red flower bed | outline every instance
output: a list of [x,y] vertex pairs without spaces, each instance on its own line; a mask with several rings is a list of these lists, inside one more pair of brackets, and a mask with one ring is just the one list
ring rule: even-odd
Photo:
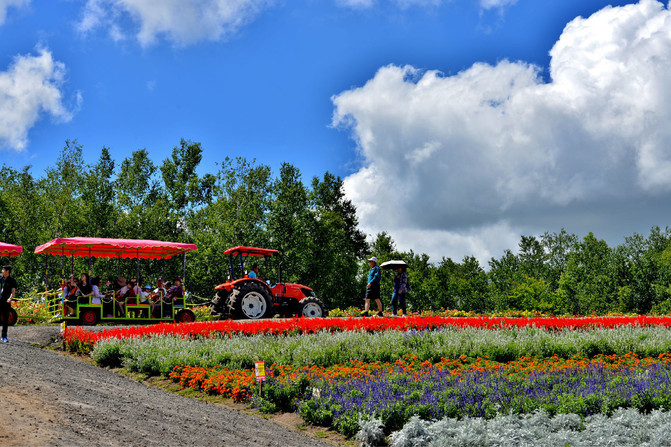
[[549,317],[527,318],[492,317],[466,317],[462,318],[442,317],[372,318],[352,318],[340,319],[318,318],[298,318],[283,320],[234,321],[234,320],[199,322],[184,324],[161,324],[149,326],[139,326],[93,332],[77,327],[67,329],[64,338],[66,348],[72,351],[87,352],[99,339],[147,337],[162,335],[194,338],[238,334],[248,335],[265,334],[307,334],[322,331],[338,332],[343,331],[374,331],[397,330],[401,331],[435,329],[443,327],[495,329],[533,327],[556,330],[571,329],[610,328],[621,326],[671,326],[671,317],[636,316],[636,317],[623,316],[621,317]]

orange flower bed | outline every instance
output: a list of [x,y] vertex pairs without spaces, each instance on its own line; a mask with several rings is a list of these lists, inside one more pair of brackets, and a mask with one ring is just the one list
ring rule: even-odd
[[[286,385],[303,376],[311,382],[319,380],[335,381],[343,379],[372,377],[374,375],[407,375],[420,382],[423,376],[439,371],[447,372],[454,377],[470,371],[498,371],[509,376],[516,376],[559,371],[571,369],[581,370],[594,365],[613,370],[624,368],[637,369],[660,365],[671,366],[671,352],[665,352],[656,357],[641,357],[634,353],[623,355],[599,355],[591,359],[575,356],[569,359],[562,359],[556,356],[545,358],[536,358],[522,357],[514,361],[506,363],[495,362],[484,358],[469,359],[463,355],[456,359],[441,358],[439,362],[421,361],[414,355],[406,355],[394,362],[378,362],[366,363],[358,361],[327,367],[318,366],[300,367],[273,364],[266,368],[266,374],[278,383]],[[237,402],[249,400],[253,394],[258,392],[254,369],[237,370],[218,367],[206,368],[195,366],[181,365],[175,367],[168,377],[185,388],[190,388],[230,398]]]

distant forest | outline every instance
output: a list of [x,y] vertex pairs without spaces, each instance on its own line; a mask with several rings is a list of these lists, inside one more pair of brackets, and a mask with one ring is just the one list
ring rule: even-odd
[[[217,166],[218,172],[197,175],[202,156],[202,145],[181,139],[169,158],[156,165],[144,148],[117,163],[103,147],[95,164],[84,163],[82,147],[77,141],[66,141],[55,165],[36,178],[27,167],[19,169],[2,165],[0,176],[0,241],[24,246],[24,254],[11,260],[22,296],[44,290],[47,270],[51,289],[57,287],[60,276],[87,272],[87,258],[62,258],[33,254],[35,247],[58,237],[80,236],[162,240],[197,244],[198,250],[187,255],[185,286],[196,297],[210,299],[214,286],[224,281],[228,273],[224,249],[241,244],[281,250],[281,257],[261,264],[261,275],[276,280],[281,266],[283,280],[310,285],[330,309],[362,305],[368,267],[366,259],[373,254],[382,261],[401,258],[407,262],[411,288],[408,299],[410,310],[458,309],[468,311],[533,310],[557,314],[604,314],[610,312],[671,313],[671,229],[652,228],[648,237],[636,234],[625,239],[625,243],[614,248],[590,233],[582,238],[564,231],[537,236],[522,236],[516,253],[508,249],[499,259],[491,258],[486,269],[471,255],[457,261],[447,258],[431,264],[428,255],[397,251],[390,235],[379,232],[371,243],[359,228],[354,205],[344,196],[342,179],[328,172],[305,183],[298,168],[285,162],[277,172],[255,160],[226,158]],[[136,260],[94,259],[92,274],[111,281],[119,272],[127,278],[136,276]],[[164,266],[158,261],[141,261],[141,279],[151,284],[161,277]],[[165,262],[167,279],[182,275],[182,257]],[[391,292],[391,273],[383,281],[383,302],[389,307]]]

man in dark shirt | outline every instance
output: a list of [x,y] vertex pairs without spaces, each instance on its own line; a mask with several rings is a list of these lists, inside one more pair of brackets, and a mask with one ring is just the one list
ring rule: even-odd
[[378,316],[383,317],[383,309],[380,297],[381,270],[377,264],[377,258],[372,256],[369,260],[370,269],[368,277],[367,290],[366,288],[364,311],[361,316],[367,317],[368,315],[371,299],[375,299],[378,309]]
[[2,269],[2,278],[0,278],[0,315],[2,319],[2,332],[0,341],[4,343],[8,343],[7,333],[8,327],[9,314],[11,307],[11,302],[15,295],[17,284],[15,279],[10,276],[11,270],[11,266],[4,266]]

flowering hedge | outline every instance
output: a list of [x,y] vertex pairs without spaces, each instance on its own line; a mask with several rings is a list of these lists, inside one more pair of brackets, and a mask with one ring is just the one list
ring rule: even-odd
[[[292,397],[294,406],[300,406],[300,413],[307,422],[333,427],[349,436],[357,432],[360,419],[371,417],[380,418],[386,430],[398,430],[416,414],[426,420],[436,420],[445,417],[493,417],[500,413],[530,413],[542,408],[550,415],[572,413],[587,416],[600,413],[609,415],[618,408],[634,407],[646,412],[658,408],[668,408],[671,403],[671,352],[665,352],[656,357],[641,358],[635,354],[600,356],[590,359],[577,356],[570,359],[550,358],[522,358],[505,364],[484,359],[442,359],[436,363],[421,361],[415,356],[407,355],[395,362],[355,362],[327,367],[314,366],[297,368],[292,365],[271,365],[267,368],[268,388],[290,388],[292,384],[303,381],[308,385],[297,389]],[[182,386],[231,398],[235,401],[247,401],[259,392],[252,369],[235,370],[218,367],[208,368],[181,365],[174,368],[169,377]],[[257,406],[267,405],[262,398],[256,398]],[[313,391],[300,395],[305,389]]]
[[652,362],[646,367],[633,367],[623,366],[607,368],[601,363],[587,362],[582,366],[543,371],[508,372],[506,367],[495,371],[472,369],[459,374],[438,370],[428,370],[419,374],[410,374],[399,371],[390,373],[379,372],[369,377],[356,377],[336,380],[324,379],[313,383],[319,390],[319,397],[302,400],[299,411],[307,423],[332,426],[348,436],[355,435],[361,418],[372,417],[380,418],[387,432],[401,429],[414,414],[427,421],[445,418],[492,418],[499,414],[523,414],[542,409],[550,414],[576,413],[582,417],[597,414],[611,415],[617,408],[635,408],[643,412],[671,407],[671,366],[668,361]]
[[[619,317],[560,317],[474,317],[452,318],[441,317],[310,319],[203,322],[177,325],[169,324],[94,332],[79,328],[67,328],[64,340],[69,350],[89,353],[100,366],[124,366],[133,371],[166,376],[186,387],[243,401],[252,400],[262,411],[299,411],[306,422],[329,426],[351,437],[360,427],[361,420],[379,419],[384,434],[401,428],[417,414],[424,419],[450,421],[458,419],[500,418],[506,414],[576,414],[586,419],[597,414],[605,417],[620,408],[637,408],[644,412],[671,406],[671,317]],[[268,379],[260,398],[252,367],[257,360],[266,360]]]
[[622,326],[671,326],[671,317],[635,316],[621,316],[617,317],[551,317],[529,318],[479,317],[450,318],[446,317],[364,318],[329,319],[325,318],[297,318],[286,320],[235,321],[231,320],[198,322],[187,324],[161,324],[149,326],[137,326],[94,332],[76,327],[67,329],[63,339],[67,350],[74,351],[89,352],[98,340],[113,338],[134,338],[167,335],[185,338],[214,337],[235,334],[251,335],[264,334],[282,335],[299,334],[308,334],[324,331],[336,332],[349,331],[361,331],[374,332],[392,330],[405,331],[444,328],[442,327],[497,329],[534,327],[552,330],[601,328],[612,328]]
[[50,320],[51,316],[49,312],[48,313],[47,303],[28,299],[22,299],[18,300],[14,300],[12,306],[16,311],[18,316],[17,325],[27,325],[46,322]]

